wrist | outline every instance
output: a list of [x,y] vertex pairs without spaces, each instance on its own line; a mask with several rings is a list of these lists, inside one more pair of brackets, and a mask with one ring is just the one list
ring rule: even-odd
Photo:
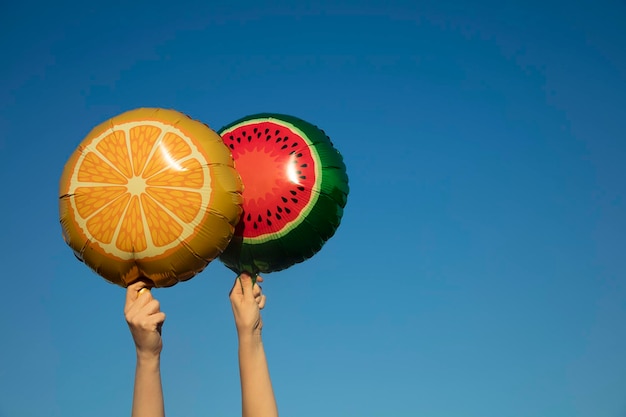
[[238,332],[238,338],[240,346],[253,346],[262,345],[262,339],[261,330],[255,330],[251,332]]
[[159,366],[160,362],[160,352],[149,352],[137,350],[136,352],[137,364],[149,366]]

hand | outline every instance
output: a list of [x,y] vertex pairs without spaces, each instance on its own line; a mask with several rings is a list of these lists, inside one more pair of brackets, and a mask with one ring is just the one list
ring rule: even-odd
[[154,299],[146,282],[140,281],[128,286],[127,290],[124,314],[134,340],[138,356],[141,357],[158,357],[162,349],[161,328],[165,320],[165,314],[160,311],[160,305],[158,301]]
[[264,308],[266,300],[259,283],[263,282],[263,278],[258,275],[254,285],[250,275],[246,273],[242,273],[239,277],[236,278],[232,289],[229,295],[234,316],[236,326],[239,336],[252,335],[256,334],[260,335],[263,325],[260,313],[260,310]]

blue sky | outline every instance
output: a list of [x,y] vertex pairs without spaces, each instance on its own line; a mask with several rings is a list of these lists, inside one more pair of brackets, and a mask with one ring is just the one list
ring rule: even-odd
[[[1,258],[4,269],[0,318],[0,417],[129,415],[135,352],[122,313],[124,293],[77,262],[62,239],[57,207],[58,181],[67,158],[93,126],[124,111],[143,106],[174,108],[217,128],[250,113],[277,112],[295,115],[323,127],[345,158],[352,190],[340,229],[315,257],[285,271],[266,275],[265,343],[280,411],[285,416],[441,417],[618,416],[626,414],[626,139],[626,5],[620,1],[581,2],[341,1],[329,2],[54,2],[16,2],[0,5],[0,173],[4,181],[0,210],[4,223]],[[235,276],[216,260],[194,280],[155,293],[168,317],[164,330],[163,375],[167,414],[184,416],[236,416],[240,411],[235,332],[227,296]]]

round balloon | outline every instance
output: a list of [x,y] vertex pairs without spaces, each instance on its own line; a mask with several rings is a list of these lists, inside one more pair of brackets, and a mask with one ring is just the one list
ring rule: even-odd
[[227,247],[242,212],[242,184],[233,164],[231,154],[219,135],[204,124],[174,110],[144,108],[125,112],[95,127],[85,138],[66,163],[60,182],[60,218],[64,239],[78,258],[107,280],[124,287],[141,277],[151,280],[156,287],[167,287],[189,279],[202,270]]
[[219,259],[234,272],[265,273],[281,270],[312,257],[335,232],[340,223],[347,200],[349,188],[345,165],[341,156],[324,132],[313,125],[296,117],[278,114],[256,114],[237,120],[218,131],[231,152],[244,185],[243,200],[243,213],[230,244]]

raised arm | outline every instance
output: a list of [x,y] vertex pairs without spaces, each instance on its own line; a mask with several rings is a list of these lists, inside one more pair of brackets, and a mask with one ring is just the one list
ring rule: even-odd
[[260,276],[254,284],[250,276],[245,273],[236,279],[230,294],[230,298],[237,330],[239,345],[238,349],[242,400],[242,417],[277,417],[278,413],[261,336],[263,323],[261,318],[260,311],[265,306],[265,298],[258,283],[264,281]]
[[127,287],[126,302],[124,311],[126,320],[128,324],[135,343],[137,357],[134,388],[132,410],[132,417],[164,417],[164,405],[160,372],[160,355],[162,348],[161,327],[165,319],[165,314],[161,312],[159,302],[152,295],[145,282],[137,282]]

